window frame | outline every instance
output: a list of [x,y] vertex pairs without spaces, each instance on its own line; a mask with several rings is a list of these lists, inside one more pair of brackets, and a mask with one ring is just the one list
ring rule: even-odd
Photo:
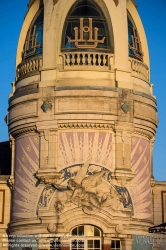
[[[81,16],[83,17],[76,16],[72,16],[72,12],[77,8],[77,5],[79,5],[81,1],[85,1],[83,0],[78,0],[77,2],[72,5],[65,19],[63,27],[63,30],[61,42],[61,52],[70,52],[74,51],[78,52],[82,51],[89,52],[97,52],[95,51],[101,52],[112,53],[111,44],[112,39],[111,41],[110,33],[108,27],[108,23],[103,11],[102,11],[101,7],[97,3],[93,1],[92,3],[93,5],[97,10],[100,15],[101,16],[96,17],[92,17],[92,23],[93,31],[95,27],[98,28],[95,25],[97,21],[99,22],[99,26],[100,26],[99,30],[100,34],[104,33],[102,34],[104,35],[98,35],[102,37],[102,39],[100,38],[97,40],[101,40],[105,37],[104,43],[102,42],[97,44],[97,47],[93,48],[80,48],[76,47],[76,43],[72,42],[71,44],[67,38],[69,36],[73,41],[74,37],[74,29],[76,27],[78,27],[78,34],[80,31],[80,18],[83,18],[85,22],[85,20],[91,18],[91,16]],[[71,27],[74,22],[72,24],[72,20],[74,20],[78,23],[75,27],[74,26],[70,28],[69,27],[69,23],[71,23]],[[71,34],[73,35],[72,39],[70,35],[69,34],[68,28],[69,29],[71,29],[70,33]],[[66,47],[68,43],[71,47]],[[86,44],[88,40],[84,40]],[[94,36],[94,32],[92,36],[93,38]],[[89,35],[89,40],[90,38],[90,33]],[[87,27],[86,25],[83,27]],[[90,22],[89,25],[90,27]],[[80,33],[79,36],[80,38]]]
[[[127,16],[128,38],[128,53],[129,57],[140,61],[143,62],[143,58],[144,54],[143,54],[141,41],[138,30],[132,17],[130,13],[127,10]],[[132,40],[132,44],[130,44],[130,37]],[[131,26],[130,24],[131,22]],[[132,36],[131,34],[132,32]]]
[[[121,240],[119,239],[114,239],[114,237],[111,241],[111,247],[110,245],[111,249],[112,250],[121,250],[122,248],[121,244]],[[116,244],[116,242],[119,242],[120,243],[120,247],[117,247],[115,243],[115,246],[115,247],[112,246],[113,240]]]
[[[22,62],[33,58],[42,56],[43,52],[43,38],[44,20],[44,6],[42,5],[37,12],[34,17],[28,29],[24,43],[24,44],[21,57],[22,57]],[[40,43],[37,43],[37,40],[39,36],[37,30],[39,31],[40,28],[41,35],[41,39]],[[38,22],[36,25],[35,23],[41,14],[43,19],[42,22]],[[36,44],[36,46],[33,52],[29,52],[33,49],[33,47],[30,47],[34,41]],[[40,48],[40,51],[37,51],[38,48]],[[35,38],[34,36],[33,32],[34,34],[35,32]],[[30,40],[32,39],[33,41]],[[27,50],[26,48],[27,45]]]
[[[100,229],[97,227],[93,225],[90,225],[87,224],[83,225],[78,225],[78,226],[73,228],[71,231],[70,246],[70,250],[83,250],[85,249],[90,250],[101,250],[102,248],[102,233],[101,229]],[[87,236],[87,226],[90,226],[94,228],[95,229],[96,227],[99,230],[100,234],[99,236]],[[96,248],[93,246],[92,248],[88,248],[88,240],[99,240],[100,242],[100,248]],[[80,240],[84,241],[84,248],[78,248],[80,247],[74,248],[72,246],[72,241],[74,240],[78,240],[76,241]],[[77,229],[77,233],[78,233],[78,229],[80,226],[84,226],[84,235],[72,235],[73,230]],[[95,230],[94,229],[94,234],[95,234]]]

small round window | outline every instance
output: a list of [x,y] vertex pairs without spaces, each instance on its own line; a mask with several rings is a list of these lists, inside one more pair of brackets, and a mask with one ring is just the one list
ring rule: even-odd
[[100,9],[93,1],[89,0],[78,0],[74,6],[70,10],[65,22],[64,27],[62,41],[62,51],[81,51],[79,50],[91,51],[95,50],[102,51],[110,51],[110,42],[108,30],[106,20],[103,13]]

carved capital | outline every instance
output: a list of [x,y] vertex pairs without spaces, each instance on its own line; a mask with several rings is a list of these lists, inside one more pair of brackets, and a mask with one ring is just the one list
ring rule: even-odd
[[35,175],[35,176],[39,181],[42,184],[52,185],[56,187],[60,184],[59,183],[61,180],[62,173],[56,171],[52,169],[49,169],[45,170],[39,170]]
[[11,191],[12,193],[14,189],[14,178],[15,177],[11,176],[7,179],[7,184]]
[[157,182],[153,179],[155,178],[151,178],[150,183],[152,188],[153,187],[154,187],[156,183]]
[[116,169],[114,173],[111,174],[111,178],[113,182],[113,184],[117,184],[123,186],[129,185],[133,179],[135,175],[133,174],[131,170],[127,169]]

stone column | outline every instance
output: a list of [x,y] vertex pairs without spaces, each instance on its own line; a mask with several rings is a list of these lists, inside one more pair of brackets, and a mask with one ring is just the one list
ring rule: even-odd
[[127,183],[132,180],[134,176],[131,170],[131,132],[133,128],[132,128],[131,124],[127,123],[120,123],[116,125],[115,130],[116,135],[115,140],[115,173],[112,174],[113,184],[122,185],[123,187]]

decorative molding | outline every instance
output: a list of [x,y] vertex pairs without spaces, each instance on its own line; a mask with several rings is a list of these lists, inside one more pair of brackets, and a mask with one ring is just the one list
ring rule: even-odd
[[22,135],[27,133],[36,132],[36,126],[32,126],[30,127],[26,127],[18,129],[14,131],[11,130],[10,133],[14,138],[16,138]]
[[85,95],[86,96],[79,97],[81,96],[69,97],[57,97],[55,100],[55,108],[56,106],[55,113],[61,112],[60,113],[64,112],[63,113],[63,114],[72,112],[73,113],[78,113],[99,114],[103,113],[101,114],[113,115],[117,115],[117,99],[112,97],[99,97],[97,98],[93,96],[90,97]]
[[134,101],[134,118],[142,119],[147,121],[151,121],[150,122],[155,124],[157,127],[157,112],[156,107],[153,106],[145,103],[143,103],[139,101]]
[[[98,90],[103,92],[104,91],[111,93],[112,92],[117,92],[120,90],[116,87],[112,87],[96,86],[58,86],[57,88],[57,86],[53,89],[56,91],[71,90]],[[105,96],[104,93],[103,96]]]
[[122,110],[126,113],[128,113],[129,112],[131,108],[130,106],[126,101],[121,107]]
[[23,96],[32,94],[37,93],[39,93],[39,89],[37,87],[36,89],[32,89],[17,93],[16,93],[12,96],[9,98],[9,103],[15,99]]
[[148,139],[152,139],[154,137],[154,133],[140,128],[135,128],[134,131],[134,133],[137,133],[147,137]]
[[65,175],[63,174],[65,173],[62,173],[55,171],[52,169],[48,169],[46,170],[39,170],[35,175],[35,176],[39,181],[42,184],[55,186],[53,187],[58,188],[61,186],[59,186],[59,182],[61,181],[61,176]]
[[17,120],[19,120],[31,117],[36,117],[38,115],[38,111],[37,107],[38,101],[36,100],[29,100],[31,101],[27,101],[19,103],[10,107],[9,110],[9,123],[11,123]]
[[48,224],[47,228],[48,232],[53,233],[55,233],[57,228],[56,229],[56,224],[52,222]]
[[46,114],[47,110],[51,110],[52,107],[52,103],[51,102],[46,100],[46,102],[45,100],[41,106],[41,108],[43,111],[44,112],[45,112]]
[[114,173],[111,174],[112,183],[115,185],[119,185],[120,184],[121,186],[125,186],[130,184],[133,179],[135,175],[135,174],[132,173],[131,170],[130,171],[127,167],[126,169],[116,169]]
[[82,128],[89,129],[87,128],[100,129],[112,129],[115,127],[111,124],[107,124],[97,123],[65,123],[63,124],[58,124],[58,129],[74,128]]
[[4,189],[0,189],[0,224],[4,224],[4,218],[5,204],[5,190]]
[[147,94],[139,91],[135,91],[134,89],[133,94],[136,96],[140,96],[148,99],[154,102],[155,106],[156,104],[156,98],[154,98],[154,96]]

